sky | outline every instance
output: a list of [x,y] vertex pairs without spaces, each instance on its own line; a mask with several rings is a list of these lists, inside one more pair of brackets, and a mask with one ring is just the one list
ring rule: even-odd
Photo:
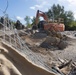
[[[6,12],[8,15],[9,13],[9,17],[14,20],[20,20],[24,25],[25,23],[24,19],[27,15],[28,16],[31,18],[34,16],[36,16],[36,12],[38,9],[44,12],[51,8],[52,5],[55,4],[60,4],[60,5],[65,7],[63,8],[67,11],[71,10],[74,14],[75,20],[76,18],[76,0],[8,0],[8,8]],[[0,0],[0,16],[3,16],[4,15],[3,12],[5,9],[7,5],[7,0]]]

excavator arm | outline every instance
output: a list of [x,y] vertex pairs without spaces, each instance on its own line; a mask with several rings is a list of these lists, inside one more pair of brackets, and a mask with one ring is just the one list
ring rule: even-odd
[[46,14],[43,12],[39,10],[37,10],[36,19],[35,24],[36,22],[36,26],[37,25],[39,21],[39,17],[43,17],[46,22],[48,22],[48,18]]

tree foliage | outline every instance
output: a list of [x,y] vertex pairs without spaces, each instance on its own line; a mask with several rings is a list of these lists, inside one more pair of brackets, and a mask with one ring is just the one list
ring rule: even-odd
[[74,16],[72,11],[66,11],[64,10],[64,6],[60,6],[59,4],[55,5],[55,3],[46,13],[49,19],[50,19],[58,20],[58,18],[63,18],[64,19],[64,23],[66,30],[72,29],[71,28],[72,23],[74,20]]
[[36,24],[35,23],[35,19],[37,18],[33,17],[31,20],[32,21],[32,25]]
[[57,19],[62,16],[64,15],[64,7],[59,5],[59,3],[56,7],[55,3],[48,11],[49,12],[46,12],[48,16],[49,20],[50,18],[53,19],[51,18]]
[[30,21],[30,17],[28,16],[27,15],[24,19],[26,22],[26,24],[28,28],[31,27]]

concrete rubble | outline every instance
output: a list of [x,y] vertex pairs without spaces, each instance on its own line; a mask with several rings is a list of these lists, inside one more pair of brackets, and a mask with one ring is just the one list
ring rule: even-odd
[[[50,34],[46,32],[36,32],[32,34],[31,35],[31,30],[18,30],[19,35],[22,40],[26,42],[23,44],[26,44],[29,49],[30,50],[20,50],[19,54],[18,52],[15,52],[19,50],[16,49],[16,50],[10,47],[9,47],[5,44],[6,45],[2,44],[0,45],[2,46],[1,49],[0,56],[3,56],[3,59],[1,58],[0,62],[2,62],[4,63],[3,64],[1,63],[0,66],[1,67],[2,67],[2,71],[1,69],[0,74],[4,75],[3,74],[3,72],[6,73],[3,68],[2,65],[3,65],[4,65],[7,71],[7,74],[11,74],[12,75],[11,68],[14,74],[25,75],[28,74],[29,75],[33,74],[31,75],[76,75],[76,62],[75,64],[76,56],[76,45],[75,47],[76,43],[76,37],[72,36],[75,34],[71,33],[73,34],[71,35],[66,34],[71,32],[55,33],[50,33]],[[7,56],[6,59],[10,64],[10,66],[7,65],[7,64],[3,62],[4,61],[5,56]],[[16,39],[17,43],[19,41],[18,40],[15,34],[15,38],[13,35],[14,34],[10,35],[11,37]],[[9,40],[9,36],[8,38],[5,34],[5,38],[8,42]],[[20,57],[18,58],[14,58],[13,55],[17,57]],[[21,65],[22,61],[24,61],[24,66],[22,63]],[[18,46],[19,48],[20,46],[18,44],[17,44]],[[30,69],[30,72],[27,70]],[[20,69],[23,68],[24,70]],[[13,42],[12,39],[11,42]],[[11,63],[9,62],[10,60],[11,62]],[[13,67],[11,67],[12,64]],[[4,52],[1,51],[3,50]],[[25,56],[20,56],[23,55]],[[7,68],[10,67],[9,69]],[[33,66],[33,70],[32,68]],[[15,53],[17,54],[14,54]],[[25,73],[26,71],[26,74]]]
[[[54,29],[50,31],[51,30],[38,30],[32,31],[32,29],[29,29],[22,26],[21,25],[19,21],[17,21],[16,25],[15,25],[17,29],[13,28],[11,24],[11,27],[6,25],[8,25],[7,22],[5,27],[4,24],[1,24],[0,40],[0,75],[76,75],[76,31],[72,31],[56,32]],[[19,26],[18,24],[19,22]]]
[[[47,60],[49,64],[48,67],[50,64],[53,72],[59,73],[55,75],[75,75],[76,73],[75,72],[75,68],[74,67],[76,66],[72,66],[72,65],[74,61],[73,59],[73,61],[67,58],[67,57],[65,59],[65,56],[67,56],[68,55],[64,55],[64,56],[63,58],[59,56],[62,52],[68,52],[64,50],[67,50],[68,47],[72,46],[72,43],[73,45],[75,41],[76,40],[68,35],[69,33],[71,32],[67,32],[68,33],[67,35],[65,31],[64,33],[61,33],[61,35],[57,36],[48,35],[47,33],[41,33],[37,32],[29,36],[28,35],[24,36],[20,36],[24,39],[25,38],[27,44],[30,49],[36,53],[40,53],[41,56],[46,57],[45,60],[46,61]],[[59,57],[63,59],[60,59],[60,62],[58,59]],[[55,66],[52,65],[53,64],[49,62],[53,62]],[[64,66],[62,68],[58,67],[60,66]],[[48,54],[50,54],[51,52],[52,56]],[[56,54],[55,56],[53,55]],[[73,40],[74,42],[72,42]],[[27,36],[29,37],[26,37]],[[62,62],[63,61],[65,62]]]

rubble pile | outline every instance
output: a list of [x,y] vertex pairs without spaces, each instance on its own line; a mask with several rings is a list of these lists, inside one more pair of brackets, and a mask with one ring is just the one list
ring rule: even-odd
[[49,48],[53,47],[59,49],[64,49],[68,46],[68,42],[67,44],[66,40],[62,39],[65,37],[62,38],[60,38],[53,36],[55,37],[49,36],[47,37],[46,38],[43,42],[42,42],[40,46],[44,48]]
[[73,68],[68,75],[76,75],[76,68]]
[[[30,35],[29,38],[26,34],[27,38],[25,37],[26,42],[28,47],[34,52],[37,54],[41,55],[42,56],[44,61],[51,69],[55,74],[56,72],[56,75],[76,75],[76,67],[74,66],[73,65],[74,59],[72,58],[75,58],[75,55],[74,52],[75,54],[74,50],[75,52],[75,47],[73,48],[73,46],[75,45],[71,43],[75,43],[75,39],[72,37],[66,34],[67,35],[58,33],[57,34],[55,33],[54,35],[52,34],[49,35],[49,33],[46,33],[42,32],[44,33],[38,32],[35,33]],[[54,64],[53,66],[51,63],[52,61]],[[58,58],[62,58],[60,59],[58,61]],[[73,51],[72,49],[73,49],[74,49]],[[73,60],[70,60],[71,59]]]

